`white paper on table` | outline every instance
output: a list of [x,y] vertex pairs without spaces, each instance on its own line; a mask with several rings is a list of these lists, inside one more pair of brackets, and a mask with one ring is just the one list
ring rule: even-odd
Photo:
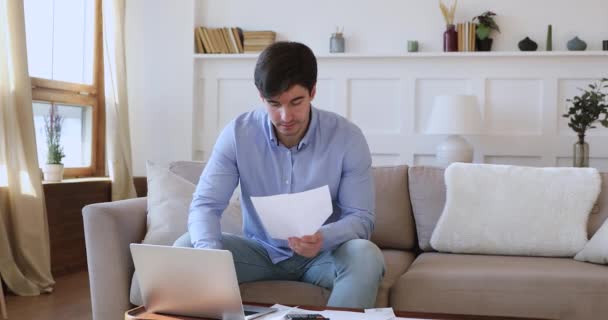
[[323,315],[323,316],[332,320],[387,320],[391,319],[406,320],[422,320],[424,319],[412,318],[395,318],[392,308],[370,309],[365,310],[365,313],[357,312],[343,311],[327,310],[317,311],[302,309],[295,307],[290,307],[278,304],[272,305],[272,308],[276,308],[277,312],[258,318],[261,320],[284,320],[286,315],[291,313],[295,314],[296,313],[300,314],[304,313],[309,314],[314,313]]
[[272,238],[285,240],[291,237],[300,237],[315,234],[333,212],[331,197],[329,188],[326,184],[325,186],[303,192],[262,197],[251,197],[251,200],[267,232]]
[[297,307],[290,307],[278,304],[274,305],[270,307],[278,310],[277,311],[270,314],[265,315],[257,319],[262,320],[284,320],[286,315],[290,313],[290,312],[294,312],[294,314],[297,310],[298,314],[301,310],[296,306]]
[[377,319],[392,320],[396,319],[393,309],[389,307],[390,308],[379,308],[365,309],[364,311],[366,315],[370,316],[374,316],[374,319],[379,318]]

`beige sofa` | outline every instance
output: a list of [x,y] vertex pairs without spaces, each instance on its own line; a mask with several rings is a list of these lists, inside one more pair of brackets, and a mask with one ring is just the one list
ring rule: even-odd
[[[378,307],[392,306],[394,310],[504,316],[522,316],[555,319],[608,319],[608,266],[579,262],[569,258],[553,258],[449,254],[433,252],[429,244],[429,238],[444,206],[445,192],[442,168],[396,166],[390,167],[374,168],[376,195],[376,225],[372,239],[383,251],[387,270],[376,301]],[[132,307],[129,296],[133,266],[128,244],[143,240],[146,230],[146,198],[88,205],[83,211],[94,320],[121,319],[125,310]],[[282,281],[268,281],[243,284],[241,288],[243,301],[303,305],[324,305],[330,294],[328,290],[305,283]],[[588,230],[590,237],[608,216],[608,174],[603,174],[602,192],[597,210],[590,215]],[[175,173],[195,183],[202,169],[201,163],[176,162],[169,168]],[[137,296],[132,302],[139,303]]]

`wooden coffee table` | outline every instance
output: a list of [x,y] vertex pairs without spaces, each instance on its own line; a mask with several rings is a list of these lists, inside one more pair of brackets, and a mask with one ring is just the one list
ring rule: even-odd
[[[514,317],[486,316],[472,315],[443,314],[435,313],[403,312],[395,311],[396,317],[411,318],[441,320],[493,320],[551,320],[549,319],[530,318]],[[157,314],[147,312],[145,308],[142,306],[126,311],[124,320],[209,320],[209,319]],[[332,310],[339,310],[355,312],[364,312],[360,309],[339,308],[325,307],[305,307],[299,307],[299,308],[313,311]],[[253,304],[257,306],[261,304]],[[269,305],[261,305],[264,306],[271,306]]]

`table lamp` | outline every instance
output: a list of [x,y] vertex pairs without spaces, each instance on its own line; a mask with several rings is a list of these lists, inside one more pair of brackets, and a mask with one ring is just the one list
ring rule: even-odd
[[475,96],[471,95],[443,95],[436,96],[426,132],[428,134],[434,134],[449,135],[446,139],[437,146],[436,157],[439,166],[446,166],[454,162],[465,162],[470,163],[473,159],[473,148],[469,142],[459,135],[481,134],[481,118],[480,113],[477,107],[477,100]]

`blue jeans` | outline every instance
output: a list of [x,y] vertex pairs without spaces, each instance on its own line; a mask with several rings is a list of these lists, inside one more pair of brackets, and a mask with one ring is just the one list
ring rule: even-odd
[[[289,259],[273,264],[264,248],[255,241],[231,234],[223,233],[222,238],[224,249],[231,251],[234,259],[238,282],[242,283],[267,280],[286,280],[307,282],[325,288],[332,291],[327,306],[337,307],[366,308],[374,307],[378,289],[384,273],[384,260],[380,249],[374,244],[367,240],[358,239],[347,241],[334,250],[323,252],[312,258],[303,257],[296,254]],[[187,232],[175,242],[174,246],[183,247],[192,247],[189,234]]]

